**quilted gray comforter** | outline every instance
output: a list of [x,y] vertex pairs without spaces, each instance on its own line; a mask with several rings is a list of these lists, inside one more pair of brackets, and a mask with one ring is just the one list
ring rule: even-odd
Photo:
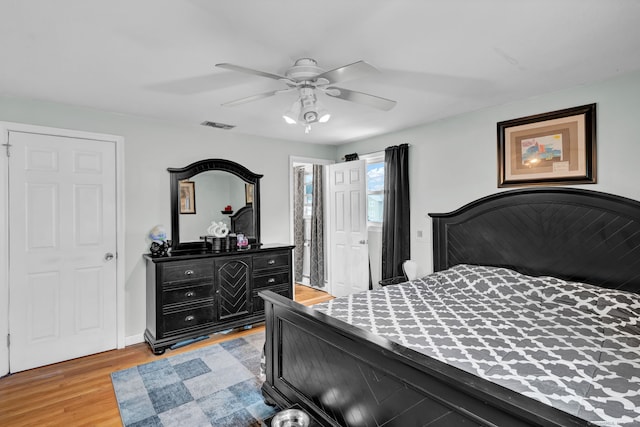
[[640,296],[549,277],[530,277],[502,268],[461,265],[414,281],[339,298],[313,306],[318,310],[518,392],[599,425],[640,425]]

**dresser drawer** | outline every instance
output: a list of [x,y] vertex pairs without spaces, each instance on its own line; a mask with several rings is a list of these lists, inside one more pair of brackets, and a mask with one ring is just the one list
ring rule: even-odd
[[[257,291],[253,293],[253,302],[252,300],[253,308],[253,314],[258,313],[264,311],[264,299],[258,295]],[[261,291],[268,290],[272,291],[276,293],[284,296],[290,298],[292,297],[291,293],[291,289],[289,285],[282,285],[271,288],[260,289]]]
[[191,260],[187,261],[183,261],[167,263],[163,266],[163,283],[190,280],[194,280],[213,276],[213,262],[210,260]]
[[208,284],[199,285],[183,286],[178,288],[164,289],[163,292],[163,305],[165,306],[174,304],[189,303],[208,299],[213,300],[214,292],[212,284],[208,282]]
[[163,315],[162,317],[165,335],[169,335],[182,330],[208,324],[214,322],[214,308],[212,304],[201,307],[171,312]]
[[283,272],[276,272],[268,274],[254,275],[253,282],[254,289],[263,288],[269,286],[273,286],[285,284],[288,285],[290,282],[289,271]]
[[259,270],[275,268],[280,268],[289,266],[289,262],[290,252],[275,252],[262,255],[255,255],[253,262],[253,266],[254,270]]

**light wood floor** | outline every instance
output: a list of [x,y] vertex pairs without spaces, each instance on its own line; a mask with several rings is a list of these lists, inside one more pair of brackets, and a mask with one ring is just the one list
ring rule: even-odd
[[[143,343],[130,346],[120,350],[114,350],[69,361],[21,372],[0,378],[0,426],[121,426],[120,417],[110,377],[112,372],[132,367],[138,365],[250,334],[264,329],[263,324],[248,330],[235,331],[227,334],[213,334],[210,338],[179,349],[166,351],[163,356],[154,356],[147,345]],[[332,298],[329,294],[304,286],[296,285],[296,300],[302,304],[309,305],[328,300]]]

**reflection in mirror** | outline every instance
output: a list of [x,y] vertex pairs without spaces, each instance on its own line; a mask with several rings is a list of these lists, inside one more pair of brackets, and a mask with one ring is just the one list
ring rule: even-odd
[[262,175],[253,173],[240,164],[224,159],[210,159],[198,161],[182,168],[168,168],[170,173],[172,249],[178,251],[206,250],[207,246],[204,239],[212,222],[223,222],[232,233],[244,233],[250,244],[260,244],[260,179]]
[[184,180],[180,182],[180,214],[196,214],[195,205],[195,181],[190,181]]
[[[212,221],[225,223],[231,232],[242,232],[246,230],[233,230],[230,216],[246,205],[246,193],[245,182],[238,177],[225,171],[205,171],[194,176],[187,181],[193,183],[194,204],[190,205],[187,197],[187,206],[194,206],[193,211],[185,211],[181,209],[185,204],[185,194],[181,191],[180,200],[181,211],[180,220],[180,241],[185,242],[201,240],[201,236],[208,235],[207,231]],[[232,207],[230,211],[225,211],[228,206]],[[181,181],[181,189],[185,181]],[[251,189],[251,196],[254,190]]]

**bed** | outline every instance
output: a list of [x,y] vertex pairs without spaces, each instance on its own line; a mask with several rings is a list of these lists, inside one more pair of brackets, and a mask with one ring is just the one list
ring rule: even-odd
[[[636,407],[640,407],[640,373],[638,369],[638,307],[633,305],[640,290],[640,202],[601,192],[556,187],[505,191],[476,201],[448,214],[430,214],[433,222],[434,275],[406,284],[394,285],[313,308],[308,308],[270,292],[261,293],[266,303],[266,378],[262,390],[267,400],[282,407],[298,404],[324,425],[372,426],[475,425],[519,426],[640,425]],[[462,300],[477,301],[486,312],[502,310],[505,304],[520,304],[514,322],[527,310],[534,314],[520,330],[525,336],[529,331],[550,330],[553,338],[563,340],[564,350],[583,349],[582,353],[607,343],[602,357],[595,350],[577,375],[608,368],[606,379],[627,380],[604,385],[605,395],[598,395],[584,379],[575,380],[580,393],[588,394],[605,410],[559,397],[549,382],[538,384],[535,370],[512,369],[511,354],[501,354],[497,362],[485,369],[483,358],[445,356],[416,350],[422,343],[384,333],[380,327],[364,328],[369,320],[352,321],[346,305],[378,298],[389,299],[401,294],[405,301],[421,299],[425,288],[430,292],[446,281],[454,284],[440,295],[443,311],[477,317],[468,321],[483,322],[487,318]],[[430,328],[440,324],[424,316],[416,327],[428,330],[426,336],[438,336]],[[619,349],[623,362],[607,360],[610,346]],[[414,320],[428,310],[407,302]],[[505,343],[491,344],[490,339],[483,337],[490,345],[477,352],[497,352]],[[467,270],[484,279],[473,285]],[[530,276],[533,283],[523,287],[521,276]],[[481,365],[484,377],[466,365]],[[558,378],[576,376],[575,369],[568,374],[557,371]],[[628,306],[618,304],[626,296],[633,296]],[[508,323],[508,319],[492,326],[498,331]],[[552,317],[565,324],[548,326]],[[455,350],[458,344],[433,347]],[[515,348],[526,336],[507,344]],[[525,377],[533,389],[521,388]],[[463,275],[465,280],[451,279],[451,275]],[[564,328],[560,335],[552,328]],[[578,292],[569,291],[579,285]]]

